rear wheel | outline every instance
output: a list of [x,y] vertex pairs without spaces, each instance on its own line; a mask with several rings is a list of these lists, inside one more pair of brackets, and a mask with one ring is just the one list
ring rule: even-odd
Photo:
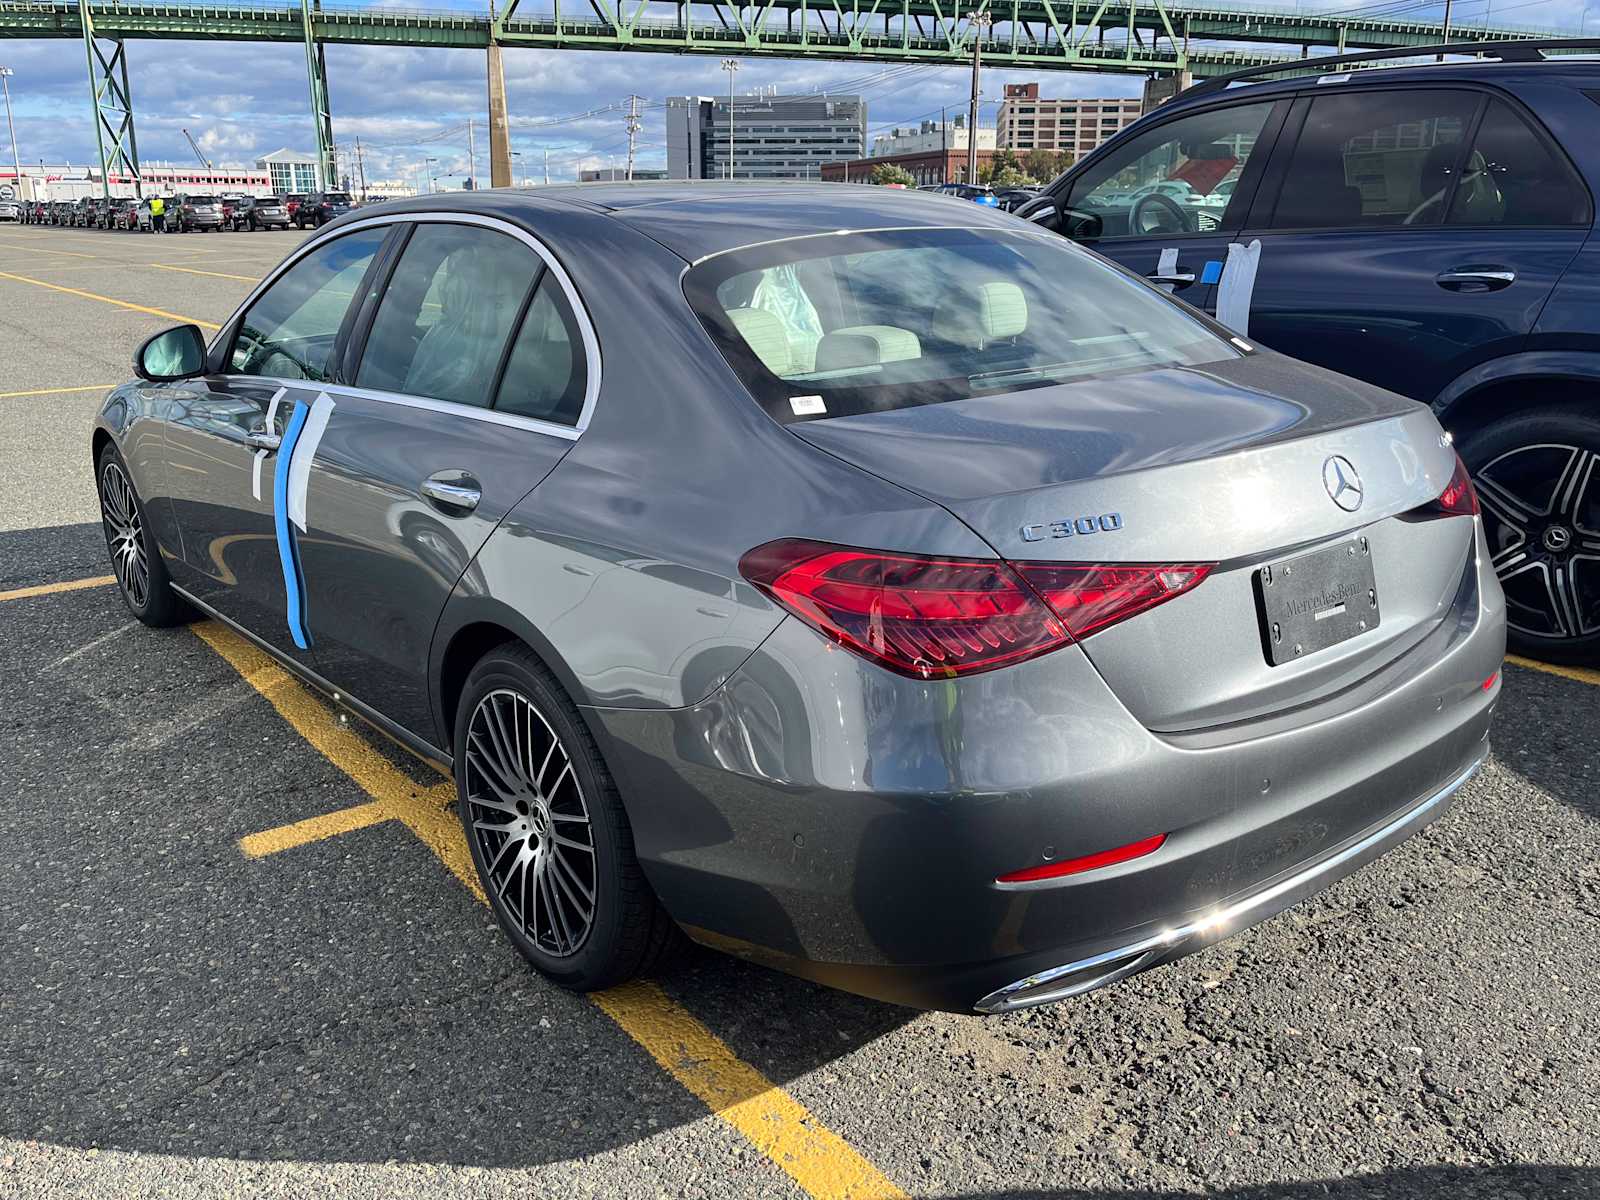
[[1564,408],[1522,412],[1463,436],[1458,445],[1477,488],[1490,552],[1507,598],[1508,644],[1515,653],[1562,663],[1600,664],[1600,416]]
[[634,852],[631,830],[618,791],[590,733],[553,676],[524,645],[510,642],[488,653],[469,674],[458,709],[455,730],[455,772],[460,814],[477,871],[499,924],[519,950],[539,971],[564,987],[580,991],[603,989],[656,968],[682,937],[646,882]]
[[144,516],[143,508],[126,469],[126,464],[114,446],[107,443],[98,458],[97,473],[103,527],[116,579],[127,607],[141,622],[157,628],[184,623],[194,616],[193,610],[172,590],[170,576]]

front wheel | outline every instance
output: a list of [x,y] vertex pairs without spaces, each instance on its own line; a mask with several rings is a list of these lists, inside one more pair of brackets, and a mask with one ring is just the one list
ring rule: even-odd
[[136,618],[153,628],[182,624],[193,617],[193,611],[171,588],[171,579],[145,517],[143,506],[129,477],[124,460],[113,445],[107,444],[98,458],[97,475],[103,527],[116,579],[125,603]]
[[509,642],[485,655],[468,676],[457,712],[454,763],[460,815],[479,877],[499,924],[520,952],[541,972],[563,987],[579,991],[600,990],[655,969],[682,937],[643,877],[620,796],[588,728],[553,676],[524,645]]
[[1459,439],[1458,448],[1475,481],[1491,557],[1507,599],[1507,641],[1512,652],[1547,661],[1576,664],[1600,664],[1600,416],[1576,410],[1553,408],[1519,413],[1470,432]]

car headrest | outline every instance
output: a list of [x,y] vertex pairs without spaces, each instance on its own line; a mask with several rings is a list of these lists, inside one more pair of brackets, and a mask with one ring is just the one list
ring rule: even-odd
[[825,334],[817,345],[814,370],[821,372],[850,369],[865,366],[918,358],[922,355],[920,341],[914,333],[902,328],[883,325],[863,325],[838,329]]
[[782,321],[774,314],[764,309],[739,307],[727,309],[727,316],[748,345],[765,367],[776,376],[786,376],[793,369],[793,357],[788,337]]
[[1019,336],[1027,330],[1028,316],[1026,298],[1020,287],[1010,282],[992,281],[978,285],[976,289],[957,292],[941,302],[933,317],[933,332],[940,340],[979,349],[991,342]]

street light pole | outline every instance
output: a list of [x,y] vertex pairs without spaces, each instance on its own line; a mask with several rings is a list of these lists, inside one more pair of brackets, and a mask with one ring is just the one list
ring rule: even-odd
[[969,12],[967,16],[973,31],[973,53],[968,138],[967,184],[972,185],[977,183],[978,156],[977,135],[979,118],[981,55],[981,46],[984,35],[991,23],[992,17],[985,8]]
[[13,155],[15,174],[16,198],[20,201],[22,197],[20,162],[12,114],[8,80],[15,73],[10,67],[0,66],[0,88],[3,88],[8,127]]
[[726,178],[731,181],[734,177],[734,155],[735,139],[734,116],[735,90],[735,76],[741,65],[736,59],[723,58],[720,67],[728,73],[729,81],[728,134],[728,162]]

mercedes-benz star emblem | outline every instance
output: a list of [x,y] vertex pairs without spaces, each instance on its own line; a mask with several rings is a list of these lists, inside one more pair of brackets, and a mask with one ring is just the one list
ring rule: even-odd
[[1323,481],[1328,494],[1335,504],[1345,511],[1354,512],[1361,506],[1364,496],[1363,487],[1359,476],[1351,462],[1342,455],[1333,455],[1326,460],[1323,467]]

